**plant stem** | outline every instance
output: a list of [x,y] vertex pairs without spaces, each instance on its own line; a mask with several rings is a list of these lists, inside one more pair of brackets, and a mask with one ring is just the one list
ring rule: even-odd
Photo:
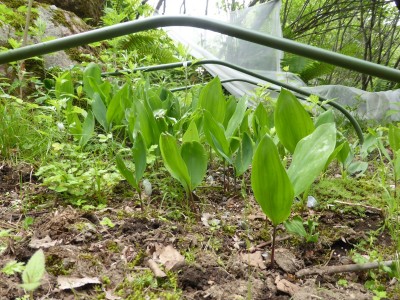
[[276,234],[276,230],[277,226],[275,225],[273,225],[273,233],[272,242],[271,259],[271,267],[273,270],[274,266],[274,256],[275,248]]
[[140,203],[141,210],[143,213],[144,209],[143,202],[140,189],[139,188],[138,192]]
[[226,164],[224,159],[223,162],[223,176],[224,188],[224,192],[225,192],[227,191],[226,186]]
[[[33,0],[29,0],[28,5],[26,19],[24,31],[23,36],[22,47],[25,47],[27,44],[28,33],[29,29],[31,16],[31,12]],[[19,64],[18,72],[18,76],[20,81],[20,99],[22,99],[23,95],[23,80],[25,67],[24,60],[22,60]]]

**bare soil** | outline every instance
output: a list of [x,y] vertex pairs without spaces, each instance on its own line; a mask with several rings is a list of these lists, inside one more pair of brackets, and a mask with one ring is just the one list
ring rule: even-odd
[[[383,259],[388,259],[393,247],[390,236],[384,228],[384,217],[380,211],[340,206],[322,206],[315,210],[306,209],[300,214],[304,218],[315,217],[318,222],[317,231],[320,235],[317,243],[307,243],[296,237],[288,236],[283,226],[279,226],[275,268],[271,268],[269,261],[271,246],[261,244],[270,240],[271,228],[251,195],[243,199],[239,190],[224,192],[219,184],[199,189],[195,212],[186,208],[185,201],[174,205],[183,212],[175,214],[169,203],[163,203],[155,183],[152,199],[145,199],[145,212],[135,203],[136,195],[126,196],[129,187],[123,183],[116,189],[114,197],[108,200],[108,208],[87,211],[66,205],[56,194],[42,187],[35,177],[30,166],[11,167],[3,164],[0,168],[0,230],[9,230],[10,236],[0,237],[0,244],[5,247],[0,257],[0,269],[11,260],[26,262],[38,248],[43,248],[46,259],[46,273],[41,286],[34,294],[36,299],[250,299],[372,299],[374,294],[365,288],[365,282],[372,280],[369,271],[324,275],[313,275],[303,278],[296,278],[295,273],[300,269],[312,266],[339,265],[353,263],[350,253],[353,249],[366,255],[372,249],[379,249]],[[148,260],[154,258],[155,249],[172,245],[186,260],[168,271],[158,262],[160,269],[166,271],[168,277],[156,279],[148,265]],[[0,272],[0,299],[15,299],[24,295],[24,291],[20,288],[22,274],[8,275]],[[390,293],[398,286],[385,273],[374,270],[375,280],[379,280]],[[88,283],[75,288],[59,288],[61,278],[71,278],[86,279]],[[33,217],[33,224],[23,226],[27,217]],[[105,217],[111,220],[114,226],[110,227],[103,222]],[[393,291],[390,299],[400,299]]]

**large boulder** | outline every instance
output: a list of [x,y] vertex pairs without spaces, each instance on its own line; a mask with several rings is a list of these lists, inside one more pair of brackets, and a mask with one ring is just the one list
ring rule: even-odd
[[82,19],[86,19],[89,24],[94,25],[98,25],[104,8],[105,0],[84,0],[86,1],[78,0],[36,0],[37,2],[44,3],[57,6],[57,7],[70,12],[74,13]]
[[[34,10],[32,14],[31,24],[35,24],[34,34],[30,34],[28,38],[28,45],[39,43],[46,40],[59,38],[87,31],[92,28],[75,14],[71,12],[61,9],[56,6],[34,2]],[[0,45],[7,48],[11,47],[9,40],[11,38],[18,41],[22,40],[22,34],[25,23],[25,11],[19,8],[27,4],[25,1],[15,0],[0,0],[0,6],[5,4],[8,9],[12,9],[13,19],[7,18],[5,22],[0,23]],[[80,53],[91,53],[91,49],[87,47],[79,47],[53,53],[48,55],[44,55],[42,67],[46,69],[54,67],[67,68],[81,60]]]

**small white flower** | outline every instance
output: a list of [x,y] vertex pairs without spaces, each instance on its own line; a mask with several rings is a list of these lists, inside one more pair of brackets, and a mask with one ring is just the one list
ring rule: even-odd
[[57,125],[57,126],[60,131],[64,131],[65,129],[65,127],[63,123],[62,122],[58,122]]
[[201,67],[196,68],[195,70],[199,75],[203,75],[203,74],[205,70]]

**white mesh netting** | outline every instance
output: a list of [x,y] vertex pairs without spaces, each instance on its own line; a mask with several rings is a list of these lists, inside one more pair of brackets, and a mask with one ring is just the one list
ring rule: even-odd
[[[400,120],[399,106],[400,98],[400,90],[380,92],[368,92],[350,87],[335,85],[329,85],[313,87],[308,87],[294,74],[280,71],[280,61],[283,56],[282,51],[252,43],[210,31],[187,27],[171,27],[166,30],[172,38],[188,47],[190,54],[198,59],[215,59],[225,61],[239,66],[273,79],[303,88],[309,92],[330,99],[334,99],[342,105],[351,107],[352,112],[362,118],[379,120],[386,118],[393,120]],[[281,37],[282,33],[280,23],[280,16],[281,0],[269,2],[252,7],[228,13],[224,12],[212,15],[207,15],[207,17],[223,21],[249,29],[276,36]],[[214,76],[219,76],[221,80],[236,78],[242,78],[262,83],[266,83],[261,80],[223,66],[215,65],[204,65],[204,68]],[[235,96],[252,95],[255,86],[247,83],[239,82],[224,83],[224,87]],[[196,0],[186,0],[185,14],[199,16],[205,12]],[[166,4],[165,15],[179,15],[182,11],[182,6]]]

